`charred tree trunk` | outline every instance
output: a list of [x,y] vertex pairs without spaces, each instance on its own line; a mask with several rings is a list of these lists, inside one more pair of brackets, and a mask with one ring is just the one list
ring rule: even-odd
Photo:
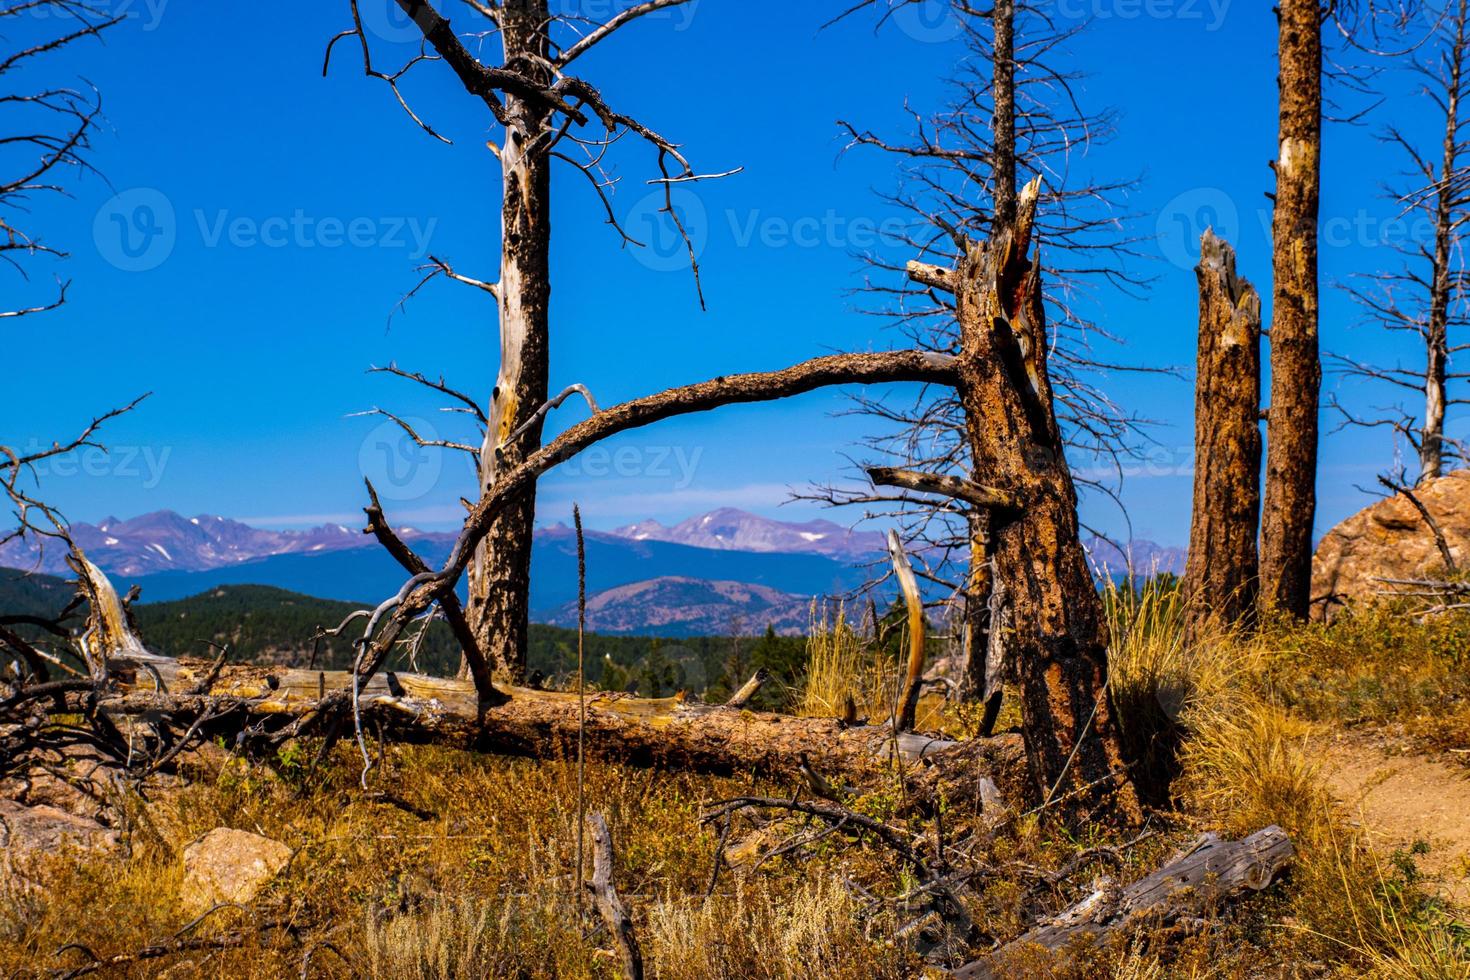
[[1076,494],[1055,413],[1046,362],[1047,340],[1038,260],[1029,256],[1039,183],[1036,179],[1019,194],[1016,222],[996,230],[989,242],[969,246],[952,278],[962,345],[956,366],[976,473],[1016,497],[1020,509],[998,517],[993,529],[997,579],[1007,588],[1013,633],[1009,643],[1019,680],[1024,738],[1035,792],[1044,802],[1065,801],[1065,810],[1076,814],[1116,790],[1123,816],[1137,816],[1137,806],[1105,698],[1107,631],[1101,602],[1080,542]]
[[993,145],[994,150],[993,181],[994,214],[992,227],[996,229],[1008,227],[1015,221],[1017,207],[1016,124],[1014,36],[1015,0],[997,0],[992,11],[994,46],[992,65],[992,82],[994,98]]
[[[481,493],[488,491],[503,469],[515,466],[541,445],[542,420],[535,415],[548,396],[549,346],[551,159],[545,151],[551,117],[544,101],[507,96],[503,146],[499,150],[502,179],[502,231],[500,280],[497,287],[501,363],[489,410],[480,468]],[[468,616],[479,644],[499,672],[516,681],[524,675],[528,631],[530,566],[535,509],[535,483],[516,495],[479,546],[470,575]],[[517,0],[499,8],[505,63],[542,76],[537,82],[546,87],[552,80],[547,61],[549,15],[546,0]]]
[[1275,163],[1276,187],[1273,220],[1273,293],[1270,347],[1272,381],[1268,425],[1267,470],[1261,546],[1261,601],[1299,620],[1308,615],[1318,440],[1318,410],[1321,375],[1318,334],[1317,246],[1320,170],[1321,98],[1321,7],[1317,0],[1282,0],[1278,7],[1279,35],[1279,157]]
[[1250,283],[1236,274],[1234,249],[1207,229],[1201,241],[1201,261],[1196,270],[1200,289],[1195,420],[1195,470],[1191,530],[1184,586],[1186,601],[1186,640],[1196,637],[1207,623],[1217,622],[1227,626],[1247,625],[1254,615],[1259,572],[1257,545],[1260,510],[1261,439],[1259,417],[1261,385],[1260,336],[1260,298]]

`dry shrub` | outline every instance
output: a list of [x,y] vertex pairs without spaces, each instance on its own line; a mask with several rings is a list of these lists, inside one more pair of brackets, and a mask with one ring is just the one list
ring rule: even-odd
[[649,911],[649,948],[655,973],[662,980],[794,980],[819,977],[834,980],[916,976],[918,965],[886,936],[869,933],[893,926],[890,919],[869,920],[866,931],[859,920],[857,905],[846,888],[832,877],[810,878],[788,894],[779,894],[768,882],[744,881],[730,894],[707,899],[673,896]]
[[841,717],[850,698],[859,715],[874,719],[886,718],[891,714],[898,690],[899,672],[896,664],[884,653],[872,650],[847,618],[844,604],[820,605],[813,602],[808,643],[808,666],[797,714],[806,717]]

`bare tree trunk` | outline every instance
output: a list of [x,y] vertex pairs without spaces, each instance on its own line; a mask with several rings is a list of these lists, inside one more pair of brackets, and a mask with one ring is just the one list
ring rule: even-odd
[[976,473],[1017,497],[1019,509],[998,518],[993,529],[997,579],[1006,585],[1014,634],[1010,641],[1019,678],[1024,738],[1035,791],[1045,801],[1065,801],[1064,810],[1077,813],[1116,790],[1121,814],[1137,817],[1137,806],[1105,698],[1107,631],[1100,599],[1080,542],[1076,494],[1055,413],[1046,362],[1047,341],[1038,262],[1029,258],[1039,179],[1019,194],[1016,223],[996,229],[989,242],[971,246],[953,274],[962,345],[957,367]]
[[[544,142],[550,119],[545,103],[507,96],[504,143],[499,152],[503,180],[501,266],[497,290],[501,363],[490,406],[480,473],[482,493],[490,489],[502,469],[515,466],[541,445],[541,419],[520,430],[547,399],[549,338],[550,163]],[[524,676],[528,632],[530,568],[535,509],[534,482],[512,501],[479,546],[470,576],[469,619],[480,645],[498,671],[515,680]],[[548,47],[546,31],[550,21],[546,0],[516,0],[500,8],[505,65],[544,66]],[[550,85],[551,73],[543,68],[539,84]]]
[[1455,23],[1456,37],[1449,53],[1449,73],[1445,94],[1446,120],[1441,171],[1435,204],[1435,234],[1429,320],[1426,337],[1425,412],[1420,439],[1420,483],[1440,477],[1443,471],[1443,435],[1447,400],[1446,381],[1448,358],[1448,319],[1451,288],[1450,255],[1455,203],[1459,120],[1458,106],[1466,42],[1466,8],[1462,0]]
[[[991,516],[988,511],[972,508],[967,515],[970,535],[969,571],[966,586],[965,672],[961,680],[961,696],[987,701],[981,734],[990,735],[999,711],[1001,692],[988,690],[985,678],[996,671],[987,665],[991,645],[989,634],[991,594],[994,585],[990,536]],[[998,0],[992,11],[993,36],[992,83],[994,96],[993,141],[993,228],[1008,227],[1016,218],[1016,134],[1015,129],[1014,0]]]
[[1260,333],[1260,298],[1250,283],[1236,274],[1234,249],[1207,230],[1201,241],[1201,261],[1196,270],[1200,289],[1195,421],[1195,469],[1191,533],[1183,589],[1187,601],[1186,640],[1197,636],[1206,623],[1217,622],[1230,626],[1247,623],[1254,614],[1259,575],[1257,544],[1260,510],[1261,439],[1259,417],[1261,386]]
[[1281,0],[1279,7],[1279,157],[1275,164],[1276,188],[1273,221],[1273,294],[1270,345],[1272,377],[1268,427],[1267,470],[1261,546],[1261,601],[1300,620],[1308,614],[1318,441],[1318,409],[1321,375],[1318,347],[1317,250],[1320,168],[1321,98],[1321,8],[1317,0]]
[[997,0],[992,11],[994,46],[992,65],[992,77],[994,105],[993,140],[994,160],[993,164],[994,202],[993,229],[1009,227],[1016,219],[1017,196],[1014,34],[1015,0]]

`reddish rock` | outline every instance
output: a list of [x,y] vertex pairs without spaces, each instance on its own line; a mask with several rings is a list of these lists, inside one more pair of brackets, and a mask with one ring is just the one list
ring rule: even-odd
[[[1322,539],[1313,561],[1312,598],[1314,619],[1327,618],[1346,604],[1373,601],[1387,588],[1379,579],[1390,578],[1406,579],[1443,576],[1444,562],[1433,535],[1419,511],[1400,493],[1379,501],[1342,522]],[[1470,469],[1454,471],[1412,491],[1439,523],[1456,564],[1463,570],[1470,567]]]

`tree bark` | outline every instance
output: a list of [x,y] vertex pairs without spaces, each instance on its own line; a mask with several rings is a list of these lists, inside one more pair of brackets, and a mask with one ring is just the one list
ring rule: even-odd
[[1458,105],[1466,44],[1467,11],[1462,0],[1454,22],[1455,38],[1449,49],[1449,76],[1446,83],[1444,105],[1446,117],[1442,162],[1435,204],[1434,248],[1429,317],[1426,336],[1425,411],[1420,440],[1420,485],[1442,475],[1444,428],[1447,401],[1446,380],[1448,361],[1448,316],[1451,291],[1451,254],[1458,167]]
[[[594,693],[586,701],[586,742],[590,756],[626,763],[715,774],[754,773],[767,778],[798,779],[804,759],[826,776],[854,779],[892,769],[895,747],[905,764],[937,759],[958,746],[955,742],[913,733],[895,734],[887,725],[848,726],[836,719],[801,718],[703,704],[682,698],[642,699],[615,693]],[[383,672],[360,685],[359,704],[364,717],[381,720],[393,737],[406,741],[426,741],[509,755],[551,758],[575,745],[579,724],[578,694],[525,688],[506,688],[509,699],[494,706],[483,703],[469,680]],[[143,654],[110,662],[118,693],[102,698],[101,709],[116,715],[184,712],[238,700],[247,713],[232,715],[234,726],[270,718],[299,721],[302,733],[311,731],[315,719],[328,717],[350,697],[352,673],[253,665],[227,666],[201,691],[212,670],[211,663]],[[985,747],[988,757],[1003,763],[1020,749],[1014,737],[1000,736]]]
[[1102,605],[1080,541],[1076,494],[1055,413],[1046,362],[1047,340],[1038,260],[1029,258],[1039,180],[1030,182],[1019,196],[1016,222],[967,250],[956,271],[956,304],[961,340],[957,369],[974,467],[983,480],[1013,493],[1021,503],[1021,513],[997,520],[993,531],[997,578],[1007,588],[1013,633],[1010,643],[1019,680],[1024,737],[1035,795],[1074,814],[1116,792],[1123,817],[1138,816],[1137,798],[1129,781],[1105,696],[1107,631]]
[[1321,7],[1317,0],[1281,0],[1278,7],[1279,43],[1279,157],[1275,163],[1276,187],[1273,220],[1273,291],[1270,354],[1272,379],[1268,426],[1267,471],[1261,545],[1261,601],[1267,606],[1301,620],[1309,611],[1318,437],[1318,411],[1321,374],[1318,334],[1317,244],[1320,176],[1321,90]]
[[[1269,886],[1277,874],[1295,855],[1291,841],[1280,827],[1270,826],[1238,842],[1223,841],[1207,833],[1191,850],[1124,890],[1101,888],[1069,909],[984,958],[962,966],[952,974],[958,980],[991,980],[1024,972],[1016,967],[1046,965],[1062,967],[1066,957],[1146,925],[1165,926],[1183,918],[1196,918],[1213,910],[1224,900],[1247,889],[1259,891]],[[1040,964],[1034,960],[1038,952],[1064,958]],[[1024,975],[1041,975],[1027,970]]]
[[993,36],[992,79],[994,105],[993,134],[993,230],[1008,227],[1016,220],[1017,200],[1016,126],[1014,43],[1015,0],[997,0],[992,11]]
[[[503,469],[515,466],[541,445],[542,418],[531,420],[548,396],[549,348],[551,158],[545,152],[550,113],[544,100],[506,95],[504,142],[499,151],[502,178],[501,274],[497,288],[501,360],[489,410],[480,468],[481,493],[487,493]],[[529,620],[530,563],[535,512],[535,485],[533,481],[507,505],[477,549],[469,578],[468,617],[479,644],[499,673],[517,681],[524,676]],[[550,18],[546,0],[516,0],[498,8],[505,64],[529,73],[538,85],[547,86],[553,81],[546,64]]]
[[1260,298],[1248,281],[1236,275],[1234,249],[1207,229],[1201,241],[1201,261],[1196,270],[1200,290],[1195,417],[1195,468],[1191,530],[1183,590],[1186,604],[1185,641],[1197,638],[1209,624],[1248,625],[1254,614],[1259,570],[1257,544],[1260,510],[1261,430]]

